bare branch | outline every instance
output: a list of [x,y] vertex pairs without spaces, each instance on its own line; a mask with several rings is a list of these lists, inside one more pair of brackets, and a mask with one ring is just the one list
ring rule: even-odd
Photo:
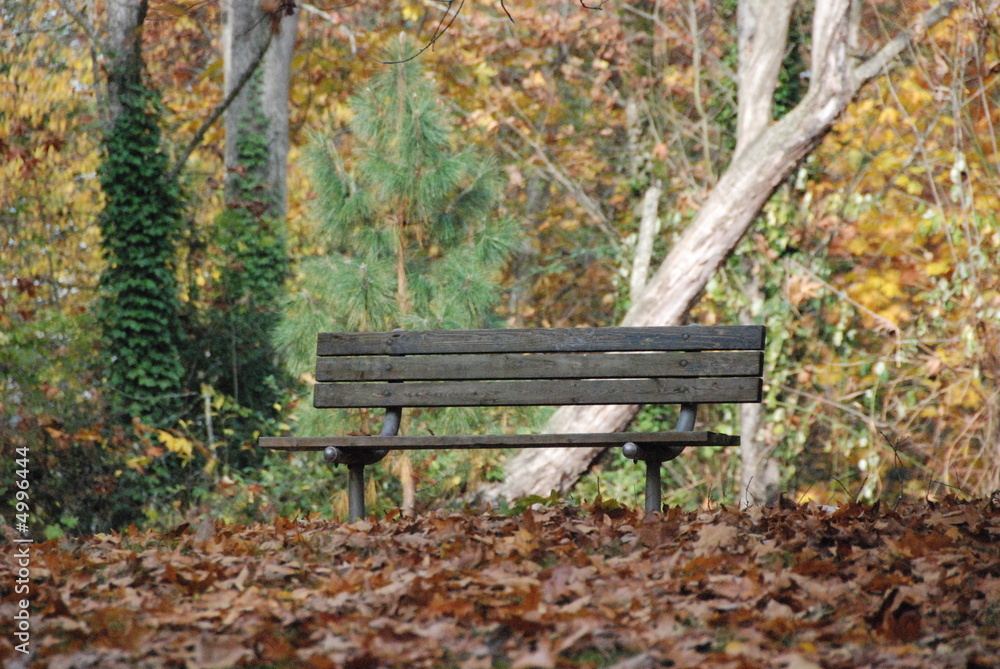
[[[609,242],[617,249],[622,246],[622,236],[611,224],[598,203],[592,198],[557,165],[550,159],[543,146],[515,124],[511,123],[507,126],[516,132],[534,151],[544,164],[552,177],[563,186],[592,218],[605,233]],[[528,126],[533,127],[523,112],[512,99],[510,102],[515,111]]]
[[263,60],[270,46],[273,32],[269,32],[267,41],[250,66],[244,72],[235,86],[220,104],[216,106],[199,128],[192,139],[179,156],[168,176],[170,180],[175,179],[195,149],[200,145],[211,126],[217,121],[236,98],[255,73]]
[[926,11],[910,29],[898,35],[886,44],[873,56],[854,70],[858,82],[862,83],[881,74],[887,65],[907,47],[921,37],[925,32],[938,23],[948,17],[959,4],[958,0],[946,0]]
[[401,64],[412,61],[429,49],[448,31],[455,21],[463,8],[465,0],[460,0],[459,5],[449,21],[445,24],[453,0],[451,0],[436,27],[429,41],[419,50],[411,56],[399,60],[391,61],[383,61],[372,56],[364,52],[366,56],[378,63],[385,65],[394,65]]
[[94,48],[101,54],[106,54],[108,50],[106,46],[97,33],[93,25],[81,14],[72,6],[68,0],[57,0],[60,7],[83,29]]
[[514,23],[514,20],[509,11],[504,3],[504,0],[500,0],[502,1],[500,3],[503,10],[511,22]]
[[344,25],[339,23],[334,16],[325,11],[311,4],[303,3],[300,6],[302,10],[322,18],[332,24],[342,29],[346,34],[350,43],[352,56],[357,53],[357,47],[355,35],[351,30]]
[[835,294],[841,299],[849,303],[860,311],[865,313],[877,323],[881,329],[889,332],[896,337],[898,348],[901,334],[901,330],[899,326],[889,319],[869,309],[852,298],[845,292],[838,289],[799,263],[789,260],[786,264],[822,284],[826,289]]
[[317,7],[322,11],[331,11],[344,9],[356,6],[358,4],[360,4],[360,0],[355,0],[342,5],[337,5],[323,6]]

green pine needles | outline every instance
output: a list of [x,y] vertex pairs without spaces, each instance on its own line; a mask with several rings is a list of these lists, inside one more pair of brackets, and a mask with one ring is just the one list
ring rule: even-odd
[[100,219],[106,267],[99,282],[102,296],[100,307],[108,383],[111,391],[110,405],[118,420],[135,416],[153,426],[169,426],[180,414],[180,395],[184,373],[180,354],[182,343],[177,280],[174,268],[176,244],[180,230],[182,206],[181,191],[176,181],[168,181],[169,159],[162,149],[155,98],[151,92],[141,89],[121,98],[122,109],[105,141],[106,154],[98,175],[107,200]]
[[[308,372],[314,364],[317,331],[381,331],[395,329],[453,329],[489,326],[500,297],[500,276],[518,236],[512,222],[495,214],[501,183],[497,165],[468,150],[455,149],[453,134],[432,82],[422,75],[416,61],[412,61],[377,74],[363,92],[352,99],[353,148],[346,159],[328,139],[315,137],[307,154],[317,194],[314,211],[326,253],[301,260],[299,268],[301,286],[291,299],[277,337],[296,373]],[[302,417],[301,433],[320,430],[318,412]]]

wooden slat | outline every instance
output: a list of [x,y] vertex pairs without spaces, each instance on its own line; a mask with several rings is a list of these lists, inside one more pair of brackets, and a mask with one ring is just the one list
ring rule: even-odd
[[727,378],[598,380],[524,381],[504,381],[488,382],[458,381],[442,383],[338,383],[316,384],[313,405],[320,408],[490,406],[533,406],[601,404],[698,403],[759,402],[761,398],[761,379],[754,377],[733,377]]
[[761,326],[675,326],[668,327],[548,328],[481,330],[427,331],[399,331],[375,333],[322,333],[318,334],[317,355],[322,356],[447,354],[454,353],[534,353],[623,351],[762,350],[766,329]]
[[374,436],[324,437],[268,437],[258,440],[261,447],[279,450],[312,451],[322,450],[326,447],[399,450],[442,449],[531,448],[558,447],[619,447],[629,442],[651,447],[660,446],[707,446],[714,447],[737,446],[740,442],[740,436],[701,431],[692,432],[565,434],[490,435],[452,435],[436,436],[432,435],[380,437]]
[[717,351],[709,353],[695,352],[597,354],[578,353],[557,354],[489,354],[393,357],[383,356],[319,358],[316,369],[316,379],[321,382],[344,381],[398,381],[605,378],[663,377],[760,376],[763,368],[763,354],[759,351]]

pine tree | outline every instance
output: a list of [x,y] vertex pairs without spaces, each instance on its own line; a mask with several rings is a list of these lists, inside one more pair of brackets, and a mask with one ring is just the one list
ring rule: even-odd
[[[307,154],[317,195],[313,209],[325,253],[299,261],[300,287],[291,297],[276,339],[297,376],[314,366],[316,333],[323,331],[382,331],[394,329],[456,329],[489,326],[501,293],[499,279],[517,237],[513,222],[495,215],[501,180],[499,168],[470,150],[455,149],[455,139],[432,82],[421,74],[418,64],[412,60],[374,76],[366,90],[351,99],[353,148],[345,158],[329,138],[314,136]],[[409,422],[436,433],[482,429],[474,410],[448,409],[409,414]],[[304,409],[299,417],[299,434],[334,434],[359,429],[356,417],[345,422],[348,414]],[[404,458],[396,466],[404,472],[410,463]]]

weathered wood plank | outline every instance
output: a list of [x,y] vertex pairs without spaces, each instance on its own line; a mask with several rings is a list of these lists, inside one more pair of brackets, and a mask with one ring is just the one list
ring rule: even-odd
[[409,450],[433,449],[541,448],[554,447],[620,447],[629,442],[651,447],[663,446],[719,447],[739,446],[740,436],[703,431],[688,432],[568,434],[461,435],[431,435],[378,437],[374,436],[320,437],[266,437],[259,440],[259,446],[277,450],[316,451],[331,446],[342,448]]
[[399,331],[375,333],[322,333],[318,334],[317,355],[322,356],[447,354],[452,353],[537,353],[659,350],[664,351],[721,350],[762,350],[766,329],[762,326],[672,326],[666,327],[550,328],[425,331]]
[[762,381],[755,377],[732,377],[725,378],[597,380],[523,381],[499,381],[491,382],[457,381],[441,383],[416,382],[412,383],[323,383],[315,385],[314,406],[320,408],[490,406],[533,406],[603,404],[701,403],[760,402]]
[[381,356],[319,358],[316,368],[316,380],[322,382],[345,381],[398,381],[611,378],[660,377],[761,376],[763,368],[763,354],[759,351],[716,351],[710,352],[625,353],[617,354],[570,353],[562,354],[485,354],[395,357]]

